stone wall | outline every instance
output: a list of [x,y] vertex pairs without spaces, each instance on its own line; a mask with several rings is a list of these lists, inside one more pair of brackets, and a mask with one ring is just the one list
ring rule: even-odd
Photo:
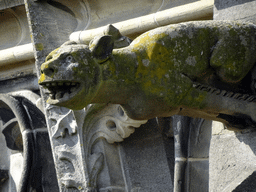
[[[209,184],[209,191],[252,191],[256,188],[254,183],[256,164],[254,141],[255,132],[249,129],[242,132],[235,132],[227,131],[221,123],[207,121],[185,117],[159,118],[152,119],[139,128],[129,130],[129,126],[137,127],[145,122],[135,122],[125,117],[118,107],[102,109],[102,113],[95,113],[93,106],[88,116],[93,119],[88,121],[86,136],[81,130],[87,114],[85,110],[74,112],[61,108],[55,108],[44,103],[40,98],[45,97],[43,92],[37,84],[40,67],[48,53],[66,41],[70,40],[86,44],[97,35],[103,35],[106,24],[112,24],[126,37],[133,39],[142,33],[160,26],[194,20],[218,20],[229,19],[255,22],[255,1],[241,0],[234,1],[208,0],[169,0],[165,1],[127,0],[116,1],[110,0],[89,1],[85,0],[64,0],[46,1],[40,0],[14,1],[0,0],[0,95],[2,99],[0,103],[0,109],[5,112],[0,114],[0,131],[6,129],[17,132],[13,140],[23,143],[24,147],[27,141],[23,139],[33,135],[35,142],[33,148],[32,168],[30,174],[24,173],[26,158],[31,154],[21,149],[7,147],[6,137],[0,132],[0,178],[0,191],[9,192],[34,190],[39,191],[83,191],[85,183],[89,180],[90,187],[99,191],[143,191],[147,192],[154,191],[208,191]],[[28,124],[24,132],[23,118],[16,120],[20,113],[11,108],[7,101],[2,102],[5,97],[12,98],[19,103],[26,112]],[[43,117],[41,113],[45,113],[48,131],[45,124],[33,124],[33,115],[40,123]],[[5,118],[4,113],[11,109],[15,117]],[[74,163],[75,172],[70,176],[67,171],[72,168],[69,162]],[[209,156],[210,128],[213,129]],[[91,135],[99,132],[103,134],[96,139]],[[67,147],[72,147],[73,153],[67,155]],[[14,121],[16,125],[10,128],[9,124]],[[75,180],[65,180],[67,175]],[[91,139],[95,139],[92,144],[86,141]],[[27,99],[32,112],[28,110]],[[22,93],[25,89],[33,92]],[[112,135],[106,136],[110,129]],[[95,122],[93,127],[89,122]],[[24,181],[30,181],[24,186]],[[124,132],[121,138],[120,131]],[[23,141],[17,138],[22,137]]]

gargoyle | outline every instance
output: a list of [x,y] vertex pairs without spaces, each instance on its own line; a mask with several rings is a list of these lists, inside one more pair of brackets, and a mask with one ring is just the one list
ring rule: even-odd
[[49,93],[48,103],[73,109],[81,109],[91,103],[108,103],[121,104],[131,119],[148,119],[158,116],[184,115],[220,121],[233,127],[241,128],[256,125],[255,65],[256,61],[256,25],[245,23],[218,21],[202,21],[200,22],[190,22],[171,25],[154,29],[139,36],[126,48],[114,49],[112,37],[107,35],[94,39],[89,46],[69,41],[50,53],[41,67],[41,75],[39,84],[48,89]]

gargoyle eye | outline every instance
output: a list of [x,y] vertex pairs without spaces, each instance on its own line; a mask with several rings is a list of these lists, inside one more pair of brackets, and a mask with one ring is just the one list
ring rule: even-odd
[[66,57],[66,61],[69,62],[71,62],[73,58],[71,55],[70,55]]

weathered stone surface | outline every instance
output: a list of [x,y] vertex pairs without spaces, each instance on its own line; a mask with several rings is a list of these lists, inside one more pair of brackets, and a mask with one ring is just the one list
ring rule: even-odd
[[[189,114],[188,109],[190,107],[206,108],[205,113],[201,113],[197,116],[212,119],[222,118],[232,125],[242,128],[253,124],[245,115],[249,114],[253,119],[254,109],[254,102],[250,102],[254,93],[253,89],[251,96],[239,93],[234,94],[234,90],[242,90],[238,87],[229,85],[240,82],[246,89],[247,81],[244,85],[242,79],[251,76],[250,70],[254,67],[255,58],[247,60],[248,56],[239,51],[242,46],[237,44],[236,37],[240,37],[241,25],[230,22],[214,22],[210,23],[198,22],[175,25],[157,29],[144,34],[137,39],[128,47],[121,49],[113,50],[113,41],[110,36],[104,36],[93,40],[89,46],[68,42],[51,53],[42,66],[40,83],[50,90],[49,103],[76,109],[84,107],[89,103],[117,103],[122,104],[125,110],[131,117],[140,119],[175,114],[189,115],[194,116],[196,112],[195,108]],[[203,120],[196,122],[189,124],[191,131],[183,130],[188,135],[183,139],[184,135],[177,133],[182,138],[177,142],[180,146],[182,155],[176,157],[175,178],[180,178],[173,184],[180,183],[173,190],[197,191],[199,187],[203,191],[208,189],[208,150],[210,133],[209,129],[203,129]],[[197,51],[195,46],[192,52],[183,50],[188,58],[178,58],[179,54],[174,45],[172,47],[172,40],[182,47],[187,47],[182,43],[185,35],[187,41],[200,41],[197,37],[201,37],[205,30],[209,30],[201,42],[207,43],[207,47],[199,46],[199,54],[206,53],[206,60],[202,62],[191,59],[190,55]],[[186,92],[186,87],[179,92],[172,87],[175,94],[161,92],[161,88],[168,90],[171,83],[181,86],[185,86],[200,91],[194,98],[200,98],[200,93],[208,94],[203,100],[211,103],[210,105],[198,100],[194,102],[190,99],[191,94]],[[246,47],[251,56],[255,50],[254,43],[254,29],[248,34],[244,29],[245,39],[250,39]],[[183,100],[182,94],[186,95],[185,102],[179,105],[188,107],[185,109],[177,107],[178,112],[164,111],[166,106],[174,107],[170,104],[178,104],[179,100],[175,96],[180,96]],[[134,166],[129,174],[132,179],[141,180],[134,175],[144,174],[145,170],[134,173],[138,168]],[[171,77],[173,81],[160,81],[168,70],[170,72],[166,78]],[[250,66],[246,74],[243,67],[246,59]],[[141,189],[152,190],[149,183],[145,183]],[[194,86],[189,87],[189,80],[200,82]],[[233,51],[238,51],[239,61],[233,57]],[[130,183],[129,186],[132,190],[141,187]],[[225,87],[228,91],[224,90],[219,87],[212,88],[211,84]],[[175,67],[176,62],[181,62],[184,66]],[[196,71],[187,69],[188,66],[196,67]],[[175,82],[183,77],[185,81]],[[240,116],[233,113],[245,113]],[[63,93],[70,88],[70,93]],[[208,65],[212,66],[208,72]],[[208,79],[212,75],[217,77]],[[183,72],[181,77],[179,69]],[[204,71],[206,76],[201,76]],[[210,122],[205,126],[210,127]],[[152,179],[147,176],[147,181]],[[232,42],[236,42],[234,48]],[[161,66],[155,66],[156,62]],[[242,111],[247,109],[249,113]],[[161,52],[161,56],[156,55]],[[209,116],[204,114],[209,112]],[[113,184],[117,180],[113,179]],[[133,156],[129,153],[128,157]],[[130,67],[135,65],[134,69]],[[221,100],[216,99],[213,95]],[[173,55],[177,54],[177,58]]]
[[255,156],[256,148],[256,141],[255,143],[256,132],[242,133],[236,133],[224,131],[212,136],[210,152],[210,192],[229,192],[235,189],[248,178],[251,181],[249,178],[256,169],[256,160]]
[[256,24],[256,15],[255,13],[256,1],[252,0],[215,0],[214,5],[214,20],[239,20],[243,21],[252,22],[255,24]]
[[[153,18],[155,24],[164,24],[163,20],[159,20],[159,15],[163,16],[165,14],[156,14],[159,10],[163,10],[175,6],[179,6],[188,3],[197,2],[193,0],[189,1],[185,0],[177,1],[168,0],[166,1],[158,0],[149,2],[148,0],[142,1],[133,0],[128,2],[122,0],[117,3],[111,0],[107,0],[91,1],[94,3],[82,0],[77,1],[61,0],[48,1],[32,0],[38,4],[39,6],[35,8],[32,4],[27,4],[31,9],[29,13],[35,14],[37,17],[32,19],[31,26],[33,33],[34,40],[37,60],[45,60],[43,58],[48,51],[54,48],[64,40],[67,40],[68,34],[74,31],[90,28],[103,25],[107,20],[108,22],[124,20],[146,14],[153,13],[155,14]],[[34,189],[38,191],[58,191],[56,185],[50,186],[56,181],[54,177],[54,169],[46,163],[52,164],[52,160],[49,154],[49,143],[47,135],[45,131],[42,133],[35,131],[34,136],[38,141],[38,145],[36,145],[36,151],[38,151],[35,166],[38,167],[38,175],[32,179]],[[164,138],[166,157],[165,157],[163,150],[163,142],[153,140],[161,136],[152,134],[147,140],[152,141],[151,145],[153,145],[152,150],[146,147],[147,154],[140,160],[136,159],[135,163],[139,162],[139,170],[142,171],[146,170],[147,175],[142,172],[137,175],[146,177],[144,178],[138,178],[142,180],[142,183],[150,192],[151,188],[146,186],[152,186],[153,191],[159,191],[159,189],[155,183],[148,183],[150,181],[154,181],[154,174],[163,173],[158,170],[153,170],[153,175],[150,174],[148,166],[155,166],[153,163],[149,162],[147,158],[153,157],[154,162],[158,163],[154,153],[161,153],[161,157],[166,158],[170,169],[170,175],[173,171],[173,169],[171,161],[173,161],[173,151],[167,150],[168,146],[173,149],[173,138]],[[104,174],[99,175],[101,181],[110,179],[105,183],[122,186],[119,188],[112,187],[106,188],[99,186],[100,191],[116,191],[120,192],[124,186],[120,178],[123,173],[120,169],[120,162],[118,162],[118,155],[123,148],[118,145],[109,145],[105,140],[101,138],[94,149],[95,151],[104,149],[106,153],[105,158],[106,166],[104,167],[102,172],[112,174],[107,177],[104,178]],[[73,124],[69,128],[70,122],[74,122],[74,116],[69,117],[63,121],[60,129],[53,133],[53,137],[58,135],[60,132],[61,137],[66,138],[75,133],[73,130]],[[14,84],[14,80],[12,83],[8,84],[9,82],[3,86],[5,90],[1,92],[8,92],[15,89],[26,87],[38,91],[38,87],[31,83],[29,85],[23,85],[27,83],[21,83],[15,87],[9,86],[10,84]],[[15,38],[9,38],[14,41],[14,44],[24,42],[19,40],[20,35],[27,38],[29,36],[24,36],[25,29],[18,28],[12,32],[17,32],[18,35],[11,35]],[[162,181],[163,174],[159,176],[160,191],[169,191],[168,188],[163,187],[170,178],[169,176]],[[181,14],[181,19],[188,18],[199,18],[198,12],[206,12],[200,9],[196,14],[191,13],[186,15],[187,17]],[[0,3],[4,2],[5,6],[16,6],[20,1],[16,0],[12,1],[4,0],[6,1],[0,1]],[[134,132],[128,129],[128,131],[118,132],[121,136],[121,140],[132,132]],[[161,168],[166,174],[169,172],[163,169],[167,167],[165,162],[161,161],[160,164],[164,164],[164,166],[156,166],[156,168]],[[135,180],[132,190],[134,192],[140,190],[140,187],[136,187],[137,184]],[[81,157],[83,155],[77,153],[79,157],[75,160],[82,162]],[[10,78],[7,75],[3,76],[1,73],[1,80]],[[65,162],[64,152],[56,154],[60,155]],[[1,41],[3,46],[8,46],[12,43],[3,43],[5,41]],[[190,4],[188,6],[182,7],[178,10],[194,6]],[[113,124],[108,124],[107,128],[113,129]],[[70,187],[68,191],[77,191],[77,189]],[[68,145],[73,142],[75,139],[66,141]],[[50,128],[54,128],[52,122],[49,122]],[[24,71],[30,73],[35,68]],[[64,171],[66,164],[60,164],[60,168],[62,165]],[[45,145],[47,147],[42,150],[41,145]],[[56,33],[49,35],[46,31]],[[16,191],[16,189],[12,187],[11,192]],[[197,155],[199,154],[196,150],[193,154]],[[16,64],[19,65],[24,65],[24,62]],[[175,18],[171,21],[180,21]],[[142,149],[137,149],[139,155],[141,150]],[[139,177],[135,174],[134,174],[135,179]],[[3,38],[7,42],[9,42],[7,38]],[[149,175],[149,181],[145,178]],[[168,14],[170,18],[174,16]],[[21,74],[25,72],[23,71],[17,74]],[[48,173],[52,177],[47,177]],[[192,10],[198,10],[197,7]],[[56,20],[50,17],[56,17]],[[51,45],[48,45],[48,39]],[[96,159],[94,155],[92,160]],[[109,172],[103,172],[108,169]],[[115,155],[111,154],[116,151]],[[115,10],[117,6],[119,10]],[[50,159],[49,163],[46,159]],[[84,171],[81,167],[80,171]],[[198,4],[202,3],[200,0]],[[136,21],[139,25],[141,23]],[[133,149],[137,147],[134,145]],[[64,150],[68,148],[63,147]],[[19,32],[23,30],[23,33]],[[41,39],[47,39],[45,41]],[[65,125],[69,125],[66,128]],[[42,167],[40,163],[44,165]],[[65,192],[67,189],[63,189]],[[47,11],[44,10],[45,7]],[[115,150],[112,149],[113,146]],[[113,174],[118,171],[118,173]],[[98,163],[97,159],[96,164]]]
[[252,109],[255,108],[255,102],[247,102],[254,100],[254,87],[249,85],[254,82],[253,77],[248,86],[247,77],[251,78],[250,74],[255,63],[256,58],[255,25],[242,23],[216,21],[214,22],[190,22],[158,28],[145,33],[137,38],[127,47],[120,49],[113,49],[113,41],[111,36],[104,36],[94,39],[89,46],[68,42],[50,53],[41,67],[41,74],[39,82],[43,87],[49,90],[47,103],[74,109],[81,109],[90,103],[112,103],[122,104],[129,117],[136,119],[149,119],[158,116],[184,115],[221,121],[231,127],[243,128],[254,124],[256,118]]
[[[213,134],[211,143],[210,156],[210,191],[215,192],[222,191],[220,192],[241,191],[241,192],[248,191],[255,191],[254,183],[256,182],[251,180],[254,176],[254,172],[256,168],[255,163],[256,156],[255,155],[255,142],[253,138],[255,138],[255,132],[247,131],[249,132],[239,133],[235,134],[226,130],[221,124],[214,122],[213,125]],[[214,11],[214,20],[235,20],[246,21],[256,23],[256,17],[255,13],[256,1],[252,0],[215,0]]]
[[[80,30],[84,28],[88,20],[86,8],[81,3],[81,1],[72,1],[72,6],[67,7],[68,3],[70,6],[70,1],[61,1],[62,3],[54,1],[48,3],[45,1],[37,1],[29,0],[25,2],[28,15],[28,19],[31,29],[31,33],[35,50],[36,68],[39,69],[41,64],[45,59],[46,55],[53,49],[59,46],[68,39],[68,36],[76,29]],[[86,167],[84,167],[83,154],[81,147],[82,145],[80,131],[77,135],[77,123],[73,114],[73,112],[67,109],[56,108],[48,106],[45,114],[48,118],[46,120],[48,124],[48,129],[52,147],[53,157],[56,167],[58,182],[60,191],[70,190],[71,191],[78,190],[76,187],[81,189],[86,185],[85,178]],[[77,177],[77,182],[73,181],[73,174]],[[42,98],[46,97],[42,91]],[[65,189],[67,185],[70,189]],[[41,71],[37,70],[38,75]],[[69,174],[69,169],[71,173],[71,177]],[[67,149],[70,152],[66,153]],[[77,171],[74,174],[74,169]]]
[[24,4],[24,0],[0,0],[0,10],[13,7],[20,5],[23,5]]

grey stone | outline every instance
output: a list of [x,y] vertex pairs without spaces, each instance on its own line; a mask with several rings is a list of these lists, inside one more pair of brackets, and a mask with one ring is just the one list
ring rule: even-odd
[[181,192],[185,191],[188,192],[200,191],[208,191],[209,185],[209,150],[212,124],[211,121],[197,118],[193,118],[177,116],[173,116],[173,124],[175,143],[175,164],[174,191]]
[[214,20],[239,20],[249,22],[253,22],[255,25],[256,23],[256,15],[255,11],[256,5],[256,1],[254,0],[215,0],[214,5]]
[[59,191],[59,188],[57,184],[56,172],[53,159],[50,142],[49,137],[49,135],[47,131],[42,131],[39,130],[35,131],[34,136],[36,141],[35,146],[36,151],[37,151],[35,159],[35,162],[33,163],[34,169],[31,175],[34,176],[30,178],[30,184],[33,189],[37,191]]
[[0,0],[0,10],[13,7],[17,6],[22,5],[24,4],[24,0]]
[[122,153],[123,164],[123,168],[125,172],[125,176],[128,188],[126,189],[129,191],[152,192],[158,191],[161,192],[173,192],[173,178],[170,170],[174,168],[169,166],[167,159],[167,157],[175,159],[171,154],[167,155],[165,150],[173,150],[173,138],[169,141],[172,146],[170,149],[165,149],[164,141],[161,132],[159,132],[157,124],[155,118],[146,124],[141,126],[136,132],[120,144]]
[[[256,26],[252,24],[236,22],[218,21],[207,22],[201,21],[199,22],[190,22],[156,28],[143,34],[135,39],[132,44],[121,49],[113,49],[114,44],[111,36],[106,35],[96,38],[90,42],[89,46],[72,42],[68,42],[51,52],[41,67],[41,75],[38,83],[48,91],[47,103],[76,110],[81,109],[91,103],[106,103],[121,104],[128,116],[134,119],[149,119],[159,116],[170,116],[175,114],[221,121],[229,127],[242,128],[255,125],[256,118],[252,108],[256,108],[253,101],[255,88],[251,85],[254,81],[254,75],[249,84],[246,77],[250,78],[256,59],[255,51],[256,47],[255,34]],[[234,57],[233,51],[237,51],[238,56]],[[162,69],[160,76],[157,68]],[[237,93],[241,97],[232,97]],[[72,81],[73,87],[69,86]],[[191,57],[195,58],[187,61]]]
[[256,160],[255,156],[256,148],[256,143],[255,139],[256,135],[256,132],[252,132],[248,133],[239,133],[235,134],[233,133],[229,133],[217,135],[213,135],[211,143],[210,154],[210,192],[228,192],[234,190],[238,186],[252,174],[256,169]]
[[8,171],[9,170],[4,170],[0,169],[0,188],[4,182],[9,178]]
[[[212,137],[210,152],[210,191],[215,192],[222,191],[220,192],[241,191],[255,191],[255,188],[253,188],[255,181],[251,181],[255,174],[253,174],[256,168],[255,143],[254,139],[256,135],[255,131],[250,130],[240,133],[236,134],[223,129],[223,127],[219,126],[219,131],[215,132]],[[256,15],[255,13],[256,1],[252,0],[215,0],[214,5],[214,20],[234,20],[247,21],[256,24]],[[215,125],[213,129],[217,130]]]
[[209,189],[209,161],[208,159],[204,159],[200,160],[200,159],[198,160],[188,161],[187,165],[187,169],[185,173],[186,173],[187,179],[185,186],[185,191],[190,192],[199,192],[197,191],[203,192],[207,192]]
[[[23,91],[14,92],[6,94],[0,94],[0,114],[1,122],[0,127],[5,137],[6,145],[9,149],[5,151],[6,156],[0,155],[0,169],[8,170],[9,174],[9,182],[4,183],[3,190],[4,192],[11,191],[21,191],[34,190],[38,191],[51,190],[58,191],[58,188],[51,150],[51,146],[49,140],[49,136],[46,127],[44,115],[41,110],[36,107],[35,103],[40,97],[36,94],[30,91],[25,90]],[[0,144],[3,144],[2,140]]]

